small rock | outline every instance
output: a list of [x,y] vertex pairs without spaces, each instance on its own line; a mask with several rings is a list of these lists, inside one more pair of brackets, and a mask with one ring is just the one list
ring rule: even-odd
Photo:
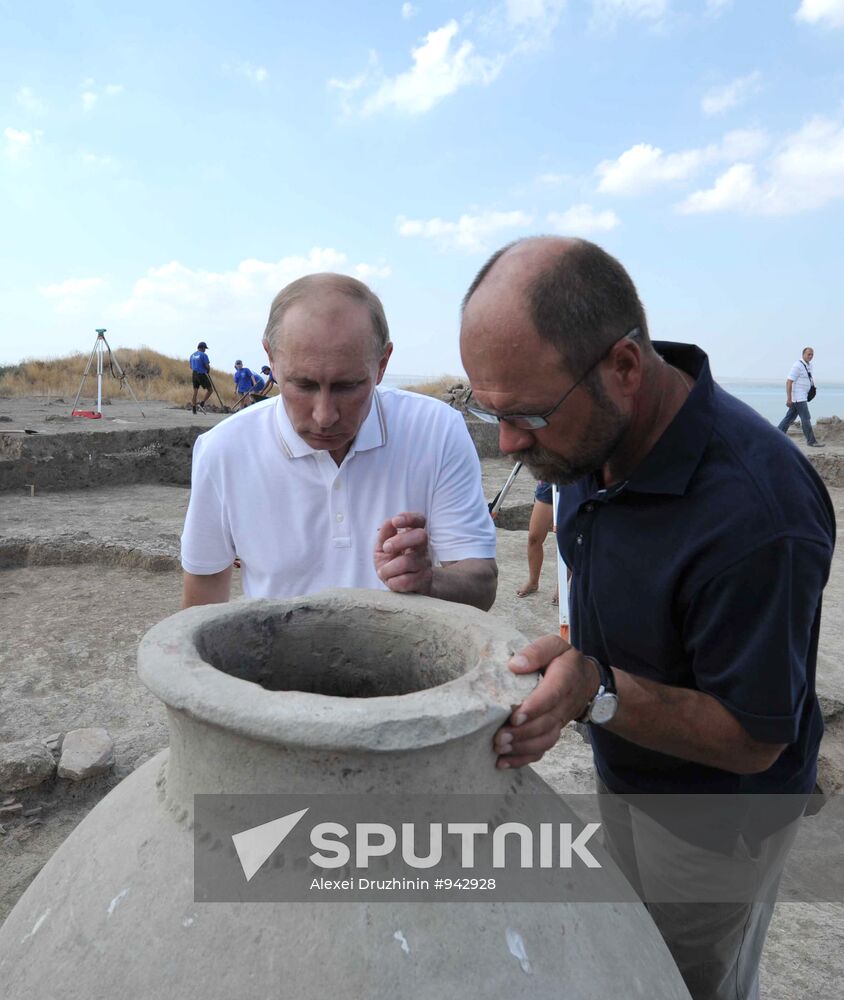
[[107,731],[101,728],[91,727],[68,732],[64,737],[57,775],[76,781],[97,775],[107,771],[114,765],[113,743]]
[[23,808],[22,804],[18,803],[7,805],[0,807],[0,817],[6,817],[13,816],[21,812]]
[[38,785],[52,776],[55,770],[55,762],[51,753],[39,740],[22,740],[0,745],[0,790],[10,792]]
[[26,817],[39,816],[42,810],[40,806],[36,806],[27,810],[23,810],[22,816],[26,818]]

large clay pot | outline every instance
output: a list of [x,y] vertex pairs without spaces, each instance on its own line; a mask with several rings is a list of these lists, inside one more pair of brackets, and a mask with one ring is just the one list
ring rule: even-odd
[[0,992],[5,1000],[186,998],[432,998],[505,998],[524,992],[535,998],[689,998],[673,961],[643,906],[637,903],[196,903],[193,880],[193,796],[197,793],[462,792],[516,795],[547,789],[530,770],[495,770],[491,739],[496,729],[536,681],[512,676],[503,665],[524,640],[517,631],[474,609],[418,597],[345,590],[278,602],[258,601],[188,609],[159,624],[146,635],[139,650],[139,677],[167,704],[172,745],[117,786],[72,833],[21,898],[0,930]]

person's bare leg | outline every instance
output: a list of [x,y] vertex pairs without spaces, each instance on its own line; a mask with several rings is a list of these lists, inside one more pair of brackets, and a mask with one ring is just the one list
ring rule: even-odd
[[529,575],[528,581],[515,591],[518,597],[524,597],[538,590],[544,555],[543,546],[548,533],[551,529],[553,521],[552,506],[535,500],[531,515],[528,532],[527,555]]

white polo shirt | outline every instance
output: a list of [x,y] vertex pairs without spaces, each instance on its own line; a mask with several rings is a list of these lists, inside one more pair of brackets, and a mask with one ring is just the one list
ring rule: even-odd
[[461,414],[439,401],[403,390],[377,388],[370,410],[341,466],[337,466],[327,451],[311,449],[294,431],[280,396],[251,406],[201,435],[194,446],[191,495],[182,538],[182,567],[190,573],[204,575],[220,572],[240,557],[244,593],[250,597],[281,597],[301,595],[331,587],[387,589],[375,572],[373,553],[378,532],[384,520],[404,511],[424,512],[433,556],[437,562],[495,557],[495,531],[482,491],[479,460]]
[[[792,401],[795,402],[807,401],[809,389],[811,385],[811,381],[809,375],[813,373],[812,362],[805,363],[801,358],[792,366],[787,379],[793,382],[792,389]],[[808,374],[805,365],[805,364],[808,368]]]

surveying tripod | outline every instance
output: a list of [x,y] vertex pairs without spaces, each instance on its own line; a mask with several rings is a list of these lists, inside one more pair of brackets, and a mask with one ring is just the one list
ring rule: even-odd
[[[72,416],[91,416],[97,418],[102,417],[102,380],[104,368],[104,354],[108,354],[110,373],[120,382],[121,386],[125,385],[143,418],[145,415],[124,371],[117,360],[105,337],[106,328],[96,328],[97,337],[83,374],[79,389],[72,408]],[[96,357],[97,393],[97,407],[95,412],[77,410],[78,403],[86,380],[91,370],[95,357]]]

